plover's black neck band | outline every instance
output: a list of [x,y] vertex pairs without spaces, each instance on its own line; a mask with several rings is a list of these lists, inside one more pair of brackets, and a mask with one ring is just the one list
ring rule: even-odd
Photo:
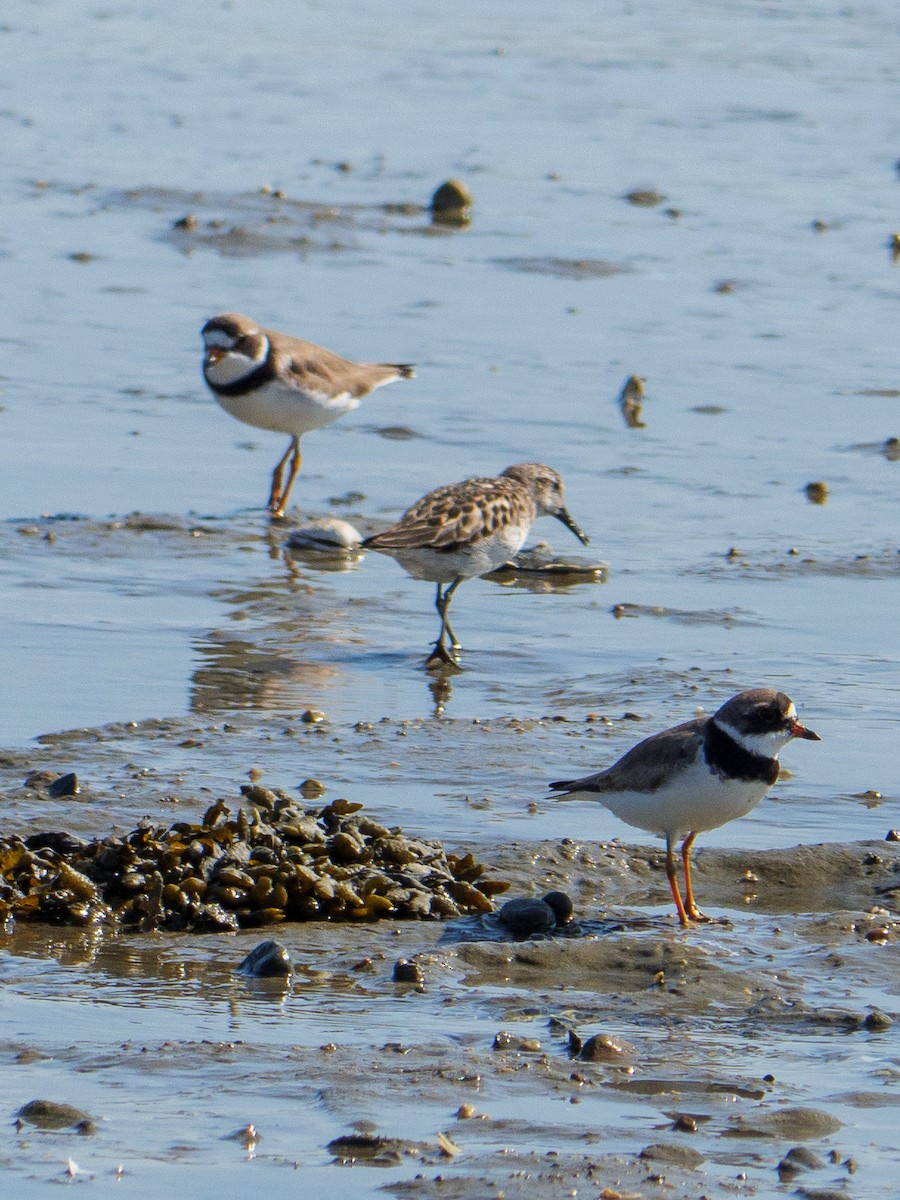
[[220,384],[207,379],[208,384],[217,395],[229,397],[234,397],[246,394],[276,379],[277,375],[271,361],[272,357],[270,353],[253,371],[241,378],[228,383]]
[[704,755],[711,770],[728,779],[765,782],[769,787],[778,779],[779,765],[778,760],[748,750],[717,724],[714,717],[706,723],[704,734]]

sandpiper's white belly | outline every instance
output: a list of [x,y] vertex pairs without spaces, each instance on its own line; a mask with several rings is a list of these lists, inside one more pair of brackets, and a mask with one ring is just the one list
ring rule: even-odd
[[233,416],[244,422],[263,429],[299,436],[312,430],[328,425],[344,414],[358,407],[360,400],[347,392],[332,396],[302,392],[295,388],[273,381],[265,385],[236,396],[215,394],[220,405]]
[[511,525],[475,542],[463,545],[451,551],[441,552],[430,547],[405,548],[392,550],[386,548],[384,552],[392,554],[413,577],[422,580],[436,582],[450,582],[456,579],[468,579],[486,574],[505,563],[519,551],[531,526]]
[[620,792],[572,792],[572,798],[597,800],[628,824],[662,836],[669,834],[680,836],[712,829],[749,813],[767,793],[768,785],[764,781],[724,779],[719,775],[711,772],[702,760],[676,776],[668,783],[651,792],[624,791]]

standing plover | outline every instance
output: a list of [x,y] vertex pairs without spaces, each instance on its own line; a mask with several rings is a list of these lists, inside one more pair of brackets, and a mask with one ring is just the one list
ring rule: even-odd
[[[260,428],[289,434],[292,440],[273,472],[268,507],[273,516],[280,517],[284,514],[291,488],[301,465],[300,439],[304,433],[327,425],[358,406],[364,396],[376,388],[400,378],[413,378],[415,371],[411,365],[355,363],[313,343],[261,327],[248,316],[229,312],[209,319],[201,331],[205,347],[203,377],[222,407],[239,420]],[[290,458],[288,477],[283,485],[284,470]]]
[[[597,800],[626,823],[666,838],[666,872],[681,924],[706,919],[695,904],[691,880],[690,851],[697,835],[749,813],[777,780],[779,772],[778,753],[792,737],[820,741],[819,736],[799,723],[794,703],[783,692],[761,687],[736,694],[710,716],[695,719],[649,737],[632,748],[611,767],[581,779],[553,782],[550,787],[563,793],[561,799]],[[681,837],[686,894],[683,903],[676,878],[675,842]]]

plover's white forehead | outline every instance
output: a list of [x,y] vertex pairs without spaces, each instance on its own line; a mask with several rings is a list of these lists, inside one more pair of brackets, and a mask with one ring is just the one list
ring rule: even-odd
[[788,706],[785,713],[786,718],[790,720],[795,720],[797,717],[797,712],[794,703],[791,701]]

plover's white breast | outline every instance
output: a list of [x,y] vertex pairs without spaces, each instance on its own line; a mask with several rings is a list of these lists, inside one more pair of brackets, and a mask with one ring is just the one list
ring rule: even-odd
[[716,828],[749,813],[765,796],[769,785],[764,781],[730,779],[710,770],[701,754],[690,765],[670,777],[654,791],[599,791],[572,793],[573,798],[590,799],[601,803],[628,824],[662,836],[669,834],[680,836]]
[[331,395],[299,389],[276,379],[237,395],[214,393],[219,404],[233,416],[256,427],[297,436],[327,425],[359,405],[360,399],[347,392]]

